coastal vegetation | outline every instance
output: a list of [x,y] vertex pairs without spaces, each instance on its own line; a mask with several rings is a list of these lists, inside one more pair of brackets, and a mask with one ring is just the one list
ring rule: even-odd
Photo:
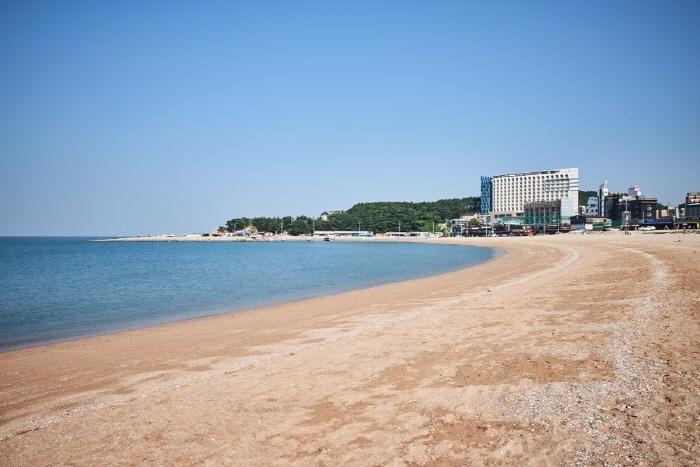
[[587,206],[589,198],[592,197],[598,196],[598,192],[596,191],[581,191],[580,189],[579,194],[579,202],[578,200],[579,205]]
[[466,214],[478,212],[480,208],[480,197],[466,197],[464,198],[445,199],[431,202],[377,202],[359,203],[344,211],[334,212],[322,217],[312,218],[305,216],[235,218],[226,222],[225,230],[233,232],[253,225],[259,232],[278,232],[285,231],[291,235],[311,234],[315,230],[368,230],[380,233],[391,231],[432,231],[437,225]]

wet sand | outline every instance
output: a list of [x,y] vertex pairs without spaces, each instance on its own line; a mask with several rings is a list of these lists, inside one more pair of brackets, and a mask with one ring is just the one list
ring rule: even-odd
[[453,273],[240,313],[218,316],[0,354],[0,465],[111,464],[307,465],[624,464],[692,464],[700,455],[700,235],[608,234],[601,235],[443,240],[502,248],[507,254],[491,262]]

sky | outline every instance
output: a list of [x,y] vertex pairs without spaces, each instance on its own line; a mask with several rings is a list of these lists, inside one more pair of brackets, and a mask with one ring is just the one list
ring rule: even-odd
[[368,201],[423,201],[479,195],[479,176],[579,166],[582,189],[595,189],[606,178],[612,191],[624,191],[634,183],[646,194],[671,204],[682,202],[686,192],[700,190],[700,1],[350,1],[62,2],[0,1],[0,235],[128,235],[209,231],[236,216],[314,215]]

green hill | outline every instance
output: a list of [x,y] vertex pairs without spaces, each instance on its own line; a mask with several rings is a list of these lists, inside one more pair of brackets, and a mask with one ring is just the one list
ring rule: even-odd
[[464,198],[447,199],[430,202],[379,202],[359,203],[344,211],[330,214],[327,221],[300,216],[295,218],[287,217],[275,217],[237,218],[229,220],[226,224],[227,231],[234,231],[253,224],[259,231],[278,232],[283,229],[292,235],[310,234],[314,223],[316,230],[368,230],[380,233],[399,230],[399,223],[401,231],[432,231],[433,223],[438,224],[467,213],[478,212],[480,207],[480,197],[468,197]]

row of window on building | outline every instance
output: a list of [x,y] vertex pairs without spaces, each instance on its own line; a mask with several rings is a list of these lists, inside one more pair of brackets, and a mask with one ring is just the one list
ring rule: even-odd
[[525,214],[526,205],[530,203],[546,202],[559,203],[558,209],[561,216],[569,216],[578,214],[578,168],[569,168],[535,172],[500,175],[489,177],[481,177],[481,205],[483,214],[493,214],[497,216],[507,215],[520,216]]

